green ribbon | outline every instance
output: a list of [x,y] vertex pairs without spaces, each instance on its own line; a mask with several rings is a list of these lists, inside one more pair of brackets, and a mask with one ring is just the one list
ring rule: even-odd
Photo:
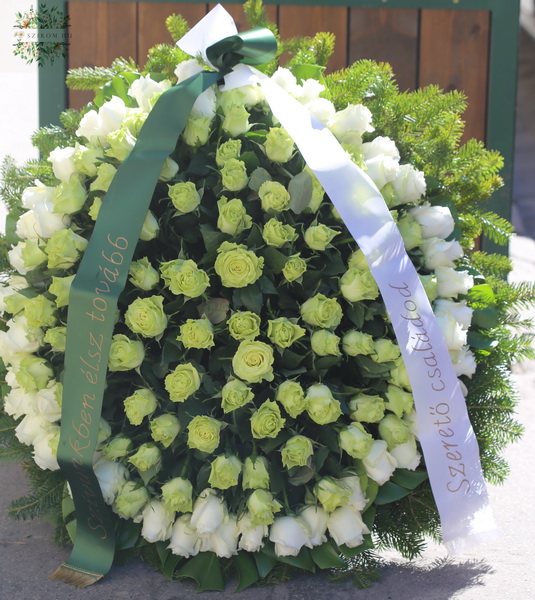
[[69,559],[51,576],[81,586],[90,585],[105,575],[111,567],[115,550],[114,524],[109,507],[105,504],[92,464],[98,436],[109,353],[114,326],[118,298],[125,286],[134,251],[165,159],[174,151],[180,134],[184,128],[194,103],[201,93],[216,83],[240,61],[257,65],[269,62],[276,53],[276,39],[268,29],[259,29],[223,39],[207,49],[207,56],[220,72],[202,72],[169,89],[161,95],[142,128],[131,153],[118,170],[108,191],[89,243],[72,284],[69,299],[61,428],[58,452],[58,462],[70,485],[75,507],[77,526],[74,547]]

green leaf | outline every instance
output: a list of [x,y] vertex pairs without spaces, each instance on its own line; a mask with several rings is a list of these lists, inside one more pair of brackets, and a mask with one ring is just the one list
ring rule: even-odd
[[479,327],[485,329],[491,329],[496,328],[499,324],[499,311],[495,308],[490,307],[486,308],[479,308],[474,310],[472,317],[472,326]]
[[181,578],[189,578],[194,579],[197,583],[196,592],[200,592],[208,590],[224,591],[224,581],[221,566],[218,558],[213,552],[203,552],[187,561],[176,573],[176,577]]
[[395,483],[409,490],[413,490],[417,487],[423,482],[428,479],[428,475],[426,471],[412,471],[405,469],[396,469],[391,479]]
[[253,284],[241,289],[241,299],[244,306],[249,310],[257,314],[260,314],[263,304],[263,296],[260,288],[257,284]]
[[277,563],[277,559],[270,555],[268,555],[262,551],[254,553],[254,557],[260,578],[264,578],[270,573],[273,568]]
[[278,250],[272,247],[267,247],[262,253],[265,260],[266,266],[270,268],[268,269],[275,274],[281,273],[288,259],[288,257],[284,254]]
[[127,89],[123,79],[121,76],[117,75],[111,81],[112,87],[115,93],[115,95],[121,98],[127,106],[130,106],[132,102],[132,98],[127,94]]
[[168,580],[173,581],[173,576],[175,571],[178,564],[184,557],[178,555],[170,554],[167,558],[162,568],[162,573],[166,576]]
[[65,525],[68,534],[70,538],[73,545],[76,537],[77,522],[76,519],[73,519]]
[[257,582],[259,578],[259,571],[253,560],[248,553],[242,552],[232,558],[238,572],[238,584],[234,592],[238,592],[243,590]]
[[259,164],[259,159],[256,154],[252,151],[248,151],[241,154],[239,159],[244,162],[246,166],[248,172],[253,171],[258,168]]
[[290,194],[290,200],[289,207],[294,213],[299,214],[308,207],[312,197],[313,185],[312,179],[309,173],[305,171],[303,171],[292,178],[288,186],[288,191]]
[[116,546],[117,550],[126,550],[134,547],[140,536],[142,524],[140,523],[135,523],[130,520],[118,519],[118,524],[116,532]]
[[15,232],[16,230],[16,225],[19,218],[25,211],[21,207],[17,207],[10,210],[6,217],[5,224],[5,233],[4,238],[7,243],[11,245],[16,245],[20,241],[18,237]]
[[268,171],[261,167],[257,167],[252,173],[249,179],[248,187],[252,190],[258,192],[262,184],[267,181],[271,181],[271,177]]
[[312,557],[308,548],[302,548],[297,556],[277,556],[274,550],[274,546],[271,542],[266,544],[262,550],[262,552],[280,562],[315,573],[315,566]]
[[292,72],[297,79],[299,84],[300,83],[305,80],[310,79],[315,79],[318,81],[323,82],[323,72],[325,71],[325,67],[320,65],[310,64],[297,64],[292,66]]
[[227,240],[227,235],[219,231],[214,231],[207,228],[208,227],[201,226],[201,232],[205,246],[207,252],[212,252],[217,250],[223,241]]
[[311,549],[310,553],[314,562],[320,569],[324,569],[344,567],[346,563],[332,546],[331,542],[327,542],[319,546],[316,546]]
[[357,556],[367,550],[373,549],[374,545],[370,535],[368,533],[362,537],[364,538],[363,543],[358,546],[354,548],[349,548],[344,544],[339,546],[340,552],[347,558],[353,558]]
[[303,466],[298,468],[294,474],[290,477],[288,477],[288,481],[291,485],[296,486],[304,485],[314,477],[316,473],[315,467]]
[[484,304],[488,306],[493,306],[496,302],[496,297],[494,292],[492,288],[489,284],[479,284],[472,287],[469,291],[468,296],[469,300],[473,303],[480,303]]
[[383,505],[391,503],[396,501],[406,496],[410,493],[410,490],[394,483],[392,481],[388,481],[380,487],[375,501],[376,505]]
[[488,350],[495,347],[499,344],[498,340],[497,340],[492,337],[487,336],[482,333],[475,331],[469,331],[467,337],[467,344],[473,348],[481,350]]
[[75,508],[74,502],[72,498],[70,496],[66,496],[62,501],[62,516],[64,520],[74,512]]

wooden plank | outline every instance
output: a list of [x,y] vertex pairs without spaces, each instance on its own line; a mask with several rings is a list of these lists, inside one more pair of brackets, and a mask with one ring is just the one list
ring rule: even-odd
[[207,9],[207,5],[202,3],[138,2],[138,61],[142,67],[146,61],[148,50],[153,46],[160,43],[173,43],[172,39],[165,25],[165,20],[169,15],[174,13],[182,16],[189,24],[192,28],[206,13]]
[[312,36],[319,31],[335,33],[336,37],[336,44],[335,51],[329,62],[327,72],[341,69],[347,66],[348,22],[348,7],[338,6],[285,6],[279,6],[279,29],[282,39],[297,36]]
[[[250,27],[245,18],[242,3],[229,3],[222,1],[221,3],[224,7],[232,16],[240,32],[250,29]],[[270,20],[275,23],[277,23],[277,6],[272,5],[270,6],[265,6]],[[218,3],[209,3],[209,8],[210,10]]]
[[421,24],[419,86],[436,83],[446,90],[462,90],[467,94],[469,106],[464,116],[467,123],[463,140],[472,138],[485,139],[488,84],[488,64],[490,16],[489,11],[462,10],[462,11],[426,9],[421,11]]
[[363,8],[351,7],[349,21],[349,63],[362,59],[372,59],[377,61],[390,63],[396,77],[400,90],[415,89],[418,81],[418,41],[419,11],[415,9],[375,8]]
[[[74,0],[68,3],[67,12],[70,17],[70,32],[72,36],[69,48],[68,69],[86,66],[109,66],[116,57],[136,58],[137,52],[136,26],[137,18],[136,6],[134,2],[108,2],[104,1],[86,2],[79,0]],[[93,92],[88,92],[69,90],[68,104],[74,108],[80,108],[94,97]]]

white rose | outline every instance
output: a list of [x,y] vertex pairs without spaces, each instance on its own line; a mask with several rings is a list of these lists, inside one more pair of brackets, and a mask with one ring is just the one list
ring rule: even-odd
[[421,456],[417,450],[415,438],[411,436],[411,439],[405,443],[393,447],[390,451],[391,455],[395,458],[398,464],[398,468],[404,468],[410,470],[415,470],[418,466],[420,464]]
[[31,269],[28,267],[26,267],[24,261],[22,257],[22,252],[26,245],[26,242],[19,242],[17,245],[13,246],[11,250],[8,251],[8,257],[11,264],[19,274],[24,275],[28,273]]
[[154,97],[156,94],[160,94],[171,87],[171,82],[167,79],[160,82],[155,81],[148,75],[142,76],[134,81],[127,92],[129,96],[135,99],[140,109],[145,112],[149,112],[154,105]]
[[35,409],[37,402],[37,393],[33,392],[27,392],[22,388],[14,388],[4,397],[4,411],[9,415],[18,420],[22,416],[30,413],[34,415],[36,411]]
[[258,552],[264,545],[264,538],[266,538],[268,534],[268,525],[252,525],[249,513],[247,512],[242,515],[238,521],[238,528],[241,535],[238,547],[248,552]]
[[362,145],[361,149],[365,160],[369,160],[377,156],[382,155],[389,156],[394,160],[399,162],[400,158],[400,154],[394,141],[390,138],[382,136],[379,136],[370,142],[367,142]]
[[229,558],[238,553],[238,543],[239,531],[236,516],[228,514],[220,525],[210,537],[211,546],[216,555],[220,557]]
[[[198,97],[193,106],[191,113],[192,116],[207,117],[211,119],[215,116],[216,108],[216,94],[212,88],[208,88]],[[200,65],[196,59],[189,59],[178,64],[174,72],[177,78],[177,84],[182,82],[196,74],[201,72],[205,69]]]
[[432,206],[428,201],[411,209],[409,212],[417,221],[421,225],[423,238],[430,238],[435,237],[445,239],[454,231],[455,224],[449,208],[444,206]]
[[159,176],[159,180],[164,182],[169,181],[177,174],[179,168],[177,163],[168,156],[165,161]]
[[102,119],[98,112],[94,110],[89,110],[82,118],[76,132],[76,136],[85,137],[90,144],[99,145],[107,145],[107,133],[104,129]]
[[335,117],[336,111],[334,104],[330,101],[324,98],[318,98],[305,104],[305,107],[321,122],[326,125]]
[[37,224],[35,215],[33,210],[29,210],[20,216],[17,222],[16,227],[16,235],[21,239],[39,240],[39,235],[37,229]]
[[307,525],[310,532],[309,537],[309,541],[306,545],[309,547],[317,546],[322,544],[327,541],[326,535],[328,515],[326,511],[320,506],[309,506],[299,513],[299,518],[302,519]]
[[435,300],[433,308],[436,315],[443,313],[450,314],[455,320],[455,321],[461,325],[463,329],[468,330],[470,326],[472,318],[473,310],[471,307],[467,306],[466,300],[462,300],[459,302],[455,302],[444,298]]
[[276,518],[274,522],[270,527],[269,538],[275,545],[275,552],[277,556],[297,556],[304,545],[310,545],[310,532],[306,523],[298,517],[285,516]]
[[362,520],[360,512],[350,505],[346,505],[335,510],[329,515],[328,522],[328,529],[331,536],[338,545],[344,544],[350,548],[355,548],[363,543],[363,535],[369,533],[369,530]]
[[75,173],[75,168],[74,155],[77,150],[73,147],[60,148],[59,146],[49,153],[48,161],[52,164],[52,168],[55,176],[59,180],[67,182],[72,174]]
[[378,155],[365,161],[367,175],[371,178],[379,190],[386,184],[395,180],[399,172],[400,167],[398,162],[394,159],[386,155]]
[[45,470],[47,469],[52,471],[59,470],[59,465],[57,461],[57,450],[59,442],[60,431],[60,427],[56,425],[51,425],[49,428],[34,440],[33,458],[35,462],[41,469]]
[[61,384],[55,381],[51,381],[46,388],[39,390],[36,395],[35,402],[35,412],[43,416],[50,422],[57,422],[61,417],[61,406],[59,401],[61,397]]
[[441,330],[448,349],[450,351],[450,355],[454,361],[459,357],[458,353],[467,341],[467,331],[463,330],[462,326],[458,323],[451,314],[442,312],[435,316],[437,324],[438,324]]
[[316,80],[311,78],[303,81],[301,85],[296,87],[298,88],[292,94],[303,104],[307,104],[319,98],[319,95],[325,90],[325,86]]
[[424,174],[423,172],[419,171],[409,164],[401,165],[398,176],[392,183],[397,199],[399,203],[408,203],[417,201],[426,193],[426,184]]
[[397,467],[397,462],[387,450],[387,443],[383,440],[375,440],[369,454],[363,460],[363,464],[369,477],[375,481],[380,485],[382,485],[388,481]]
[[142,512],[142,516],[143,522],[141,534],[144,539],[151,543],[168,540],[171,535],[174,518],[174,513],[167,510],[163,502],[153,499],[145,507]]
[[294,95],[298,92],[298,88],[297,81],[295,77],[290,70],[282,67],[279,67],[272,76],[271,80],[283,89],[288,93]]
[[18,440],[25,445],[33,445],[35,440],[40,436],[49,431],[52,426],[45,417],[41,416],[41,415],[27,414],[20,423],[16,426],[15,433]]
[[119,462],[112,462],[101,458],[93,465],[93,469],[98,480],[103,497],[107,504],[112,504],[123,485],[129,477],[129,473],[127,468]]
[[42,345],[43,341],[44,333],[41,328],[29,327],[26,318],[23,314],[19,314],[7,322],[6,341],[12,353],[33,353]]
[[464,398],[466,398],[468,394],[468,390],[465,384],[459,378],[458,382],[462,393]]
[[195,529],[200,536],[204,536],[214,533],[223,521],[228,512],[224,503],[223,499],[218,496],[215,490],[207,488],[200,493],[193,507],[191,522],[191,527]]
[[424,263],[426,268],[430,270],[434,270],[438,267],[454,267],[454,261],[462,257],[464,253],[460,243],[456,240],[448,241],[438,238],[428,238],[420,247],[424,256]]
[[101,118],[102,128],[102,133],[106,138],[105,144],[107,145],[107,136],[121,127],[122,123],[126,116],[128,110],[123,100],[117,96],[113,96],[110,100],[104,103],[99,109],[99,117]]
[[[464,375],[470,378],[475,374],[477,366],[474,353],[470,350],[468,346],[464,346],[458,354],[457,360],[453,364],[453,366],[457,377]],[[466,396],[466,392],[464,395]]]
[[417,414],[415,410],[413,410],[413,411],[405,415],[404,414],[403,420],[407,421],[409,424],[411,434],[413,434],[417,440],[418,438],[419,440],[418,435],[417,418]]
[[192,528],[190,523],[191,519],[191,514],[188,513],[180,516],[173,524],[169,547],[173,554],[186,557],[194,556],[199,553],[201,545],[201,541],[196,531]]
[[50,238],[56,232],[69,227],[71,222],[71,218],[68,215],[54,212],[54,205],[51,200],[47,201],[39,198],[34,205],[33,211],[35,215],[39,237],[46,239]]
[[362,490],[359,476],[351,476],[349,477],[344,477],[338,481],[342,484],[342,485],[351,491],[351,494],[348,499],[347,504],[353,506],[357,510],[362,511],[366,505],[367,500]]
[[362,141],[362,134],[366,132],[372,132],[374,129],[371,124],[372,120],[372,115],[369,109],[362,105],[353,105],[349,104],[344,110],[337,112],[329,127],[331,131],[340,142],[352,145],[360,145]]
[[437,280],[437,291],[439,296],[445,298],[456,298],[459,294],[463,295],[467,294],[469,289],[474,285],[473,277],[466,271],[458,271],[449,267],[438,267],[435,269],[435,273]]
[[22,193],[22,206],[27,209],[32,209],[37,201],[51,201],[56,187],[48,187],[38,180],[35,180],[35,187],[31,186],[24,189]]

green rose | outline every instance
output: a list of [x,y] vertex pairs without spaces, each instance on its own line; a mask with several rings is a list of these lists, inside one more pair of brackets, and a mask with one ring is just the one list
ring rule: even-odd
[[138,298],[130,304],[125,314],[125,322],[132,332],[137,333],[145,337],[155,337],[161,335],[167,326],[168,319],[163,310],[163,296],[152,296],[145,298]]
[[365,256],[362,250],[358,249],[351,254],[349,258],[347,263],[349,268],[355,268],[359,270],[370,270]]
[[389,383],[392,383],[407,390],[411,390],[412,389],[411,385],[405,365],[403,360],[400,356],[395,362],[395,367],[391,369],[390,374],[390,378]]
[[265,181],[259,188],[258,192],[261,202],[262,209],[266,212],[272,210],[276,212],[280,212],[289,209],[290,195],[286,188],[281,184],[275,181]]
[[384,400],[379,396],[374,396],[363,394],[361,394],[352,398],[349,403],[349,407],[351,411],[351,419],[362,422],[378,422],[383,418],[385,407]]
[[280,127],[269,128],[264,145],[267,157],[274,162],[283,163],[289,161],[294,151],[294,142],[284,128]]
[[262,236],[267,245],[278,248],[297,239],[297,234],[295,230],[292,226],[284,224],[272,217],[264,226],[262,233]]
[[248,177],[245,163],[243,161],[236,159],[229,159],[221,169],[222,184],[225,189],[235,192],[242,190],[247,186],[249,178]]
[[141,473],[153,468],[158,471],[161,466],[161,452],[157,446],[152,441],[141,445],[138,449],[127,461],[133,464]]
[[67,277],[52,277],[52,282],[48,290],[52,295],[56,296],[56,306],[59,308],[68,305],[69,301],[69,295],[72,282],[75,276],[72,275]]
[[320,293],[314,296],[301,305],[300,310],[301,316],[306,323],[315,326],[328,329],[338,326],[342,318],[342,308],[335,298],[331,299]]
[[[412,393],[406,391],[395,385],[389,384],[387,389],[386,396],[388,401],[385,404],[385,408],[393,412],[397,417],[401,418],[405,414],[410,414],[414,407],[414,401]],[[45,336],[45,342],[46,340],[46,334]]]
[[196,116],[190,115],[183,133],[183,139],[188,146],[197,147],[205,145],[208,140],[212,121],[210,117]]
[[362,459],[368,455],[374,442],[373,436],[365,430],[361,423],[354,422],[339,432],[339,440],[340,448],[344,450],[349,455],[354,458]]
[[177,259],[178,260],[171,261],[164,263],[160,266],[160,272],[167,286],[173,294],[178,295],[182,294],[188,298],[195,298],[202,295],[209,285],[209,278],[205,271],[199,269],[194,261]]
[[180,424],[178,418],[172,414],[163,414],[150,421],[150,426],[151,436],[155,442],[159,442],[166,448],[168,448],[174,440],[180,431]]
[[97,176],[95,180],[90,184],[90,191],[102,191],[106,192],[109,188],[117,170],[114,166],[108,163],[101,163],[97,168]]
[[375,353],[370,356],[375,362],[379,363],[395,361],[400,357],[400,351],[399,346],[395,343],[388,339],[380,339],[374,341],[374,345]]
[[24,313],[29,328],[51,327],[56,323],[57,319],[55,312],[56,308],[55,303],[41,295],[31,298],[26,299],[24,306]]
[[81,184],[78,176],[72,175],[68,181],[63,181],[56,187],[52,197],[52,202],[54,206],[53,213],[70,214],[80,211],[84,205],[86,200],[87,194],[85,187]]
[[166,482],[162,487],[162,499],[165,506],[169,512],[192,512],[193,506],[193,486],[189,480],[180,477],[176,477]]
[[272,494],[268,491],[263,489],[256,489],[249,497],[247,501],[247,508],[249,512],[250,519],[253,526],[266,525],[271,525],[274,521],[274,513],[278,512],[282,509],[282,505],[274,499]]
[[195,416],[188,426],[188,438],[187,443],[189,448],[197,449],[207,453],[211,453],[220,445],[220,430],[223,424],[216,419],[206,416]]
[[346,505],[351,494],[351,490],[345,487],[340,481],[330,477],[324,477],[314,485],[314,493],[326,512],[331,513],[337,508]]
[[297,340],[306,334],[306,330],[295,323],[296,319],[291,320],[284,317],[280,317],[273,320],[268,320],[268,326],[267,335],[271,342],[280,348],[288,348]]
[[27,393],[36,392],[45,388],[48,382],[52,379],[54,374],[52,369],[48,365],[47,360],[31,355],[21,359],[16,372],[16,380]]
[[20,257],[22,260],[23,266],[28,270],[32,270],[42,265],[47,259],[46,253],[41,248],[40,241],[27,240],[24,242],[19,242],[10,252],[10,259],[11,263],[14,264],[11,258],[11,254],[20,248]]
[[260,328],[261,318],[256,314],[249,311],[238,311],[231,316],[227,321],[227,325],[230,335],[237,340],[254,340],[260,333]]
[[438,296],[438,286],[437,279],[435,274],[430,274],[428,275],[419,275],[419,278],[422,285],[423,286],[429,301],[432,303]]
[[109,441],[101,448],[101,452],[104,458],[109,461],[115,461],[128,455],[131,451],[133,447],[132,440],[124,435],[118,435]]
[[283,406],[286,411],[292,418],[296,418],[300,414],[306,409],[306,403],[304,390],[300,384],[294,381],[284,381],[277,389],[275,399]]
[[139,108],[130,108],[127,115],[122,122],[123,126],[127,127],[131,134],[135,137],[137,137],[148,116],[149,113],[144,111]]
[[49,239],[46,244],[45,251],[48,257],[48,267],[52,269],[55,268],[68,269],[77,262],[81,254],[86,248],[88,241],[75,233],[70,229],[64,229],[55,232]]
[[382,439],[387,442],[388,450],[390,450],[394,447],[408,442],[411,436],[410,427],[410,423],[400,418],[393,414],[387,414],[379,423],[379,434]]
[[165,381],[165,387],[169,394],[170,398],[173,402],[184,402],[190,396],[197,392],[200,387],[201,381],[200,375],[196,368],[190,363],[178,365],[173,372],[166,376]]
[[228,108],[222,124],[222,129],[232,137],[236,137],[248,131],[250,127],[249,120],[249,114],[244,105],[233,105]]
[[342,339],[342,346],[343,350],[348,356],[367,355],[374,353],[374,344],[373,337],[370,335],[354,329],[347,332]]
[[98,220],[97,219],[102,206],[102,199],[99,197],[95,197],[91,206],[88,211],[90,218],[94,221]]
[[240,460],[234,455],[227,457],[225,455],[221,455],[212,461],[210,475],[208,481],[212,487],[224,490],[237,485],[239,476],[241,472],[242,464]]
[[379,295],[379,290],[376,282],[371,273],[368,269],[364,270],[360,270],[352,266],[344,273],[340,279],[340,290],[345,299],[351,302],[357,302],[363,300],[375,300]]
[[289,469],[295,466],[304,466],[308,464],[309,460],[313,453],[312,441],[308,438],[300,434],[289,439],[284,445],[281,452],[282,456],[282,462],[285,467]]
[[270,478],[268,470],[269,464],[267,458],[258,456],[256,457],[246,457],[243,468],[242,485],[242,489],[258,489],[260,488],[269,489],[270,483]]
[[276,402],[267,400],[254,413],[251,418],[251,429],[254,439],[275,438],[284,426],[285,420],[282,418],[278,404]]
[[249,383],[257,383],[263,380],[272,381],[274,376],[272,366],[274,361],[273,350],[270,346],[262,342],[245,340],[239,343],[240,344],[232,360],[232,367],[237,377]]
[[302,275],[307,271],[307,265],[306,261],[301,258],[299,253],[289,257],[286,262],[282,270],[282,274],[288,282],[299,281],[302,279]]
[[223,196],[217,202],[219,213],[217,227],[223,232],[233,236],[237,236],[245,230],[250,228],[252,224],[252,219],[248,214],[241,200],[237,198],[229,200]]
[[114,508],[118,515],[124,519],[131,519],[139,515],[144,507],[149,501],[150,498],[149,493],[145,487],[141,486],[139,482],[127,481],[123,486],[115,499]]
[[339,347],[340,341],[340,337],[324,328],[313,333],[311,337],[311,348],[316,355],[323,356],[340,356],[341,354]]
[[144,291],[148,291],[155,287],[158,283],[160,278],[158,273],[151,265],[147,257],[145,257],[131,263],[129,270],[129,281],[136,287]]
[[153,213],[149,210],[144,220],[141,231],[139,237],[140,241],[149,241],[157,237],[159,230],[159,225],[157,220]]
[[304,238],[305,242],[309,248],[319,251],[324,251],[331,242],[334,237],[339,234],[339,233],[323,224],[309,226],[304,234]]
[[112,339],[108,363],[108,369],[111,371],[125,371],[134,369],[140,366],[144,359],[145,353],[142,341],[137,341],[131,340],[126,336],[122,334],[115,334]]
[[221,402],[224,413],[228,413],[240,408],[250,402],[251,402],[254,397],[251,389],[242,381],[235,379],[231,379],[222,387],[222,402]]
[[317,212],[324,198],[325,191],[324,189],[312,170],[308,166],[303,170],[309,174],[312,180],[312,194],[311,199],[307,208],[306,207],[306,212],[310,212],[312,213]]
[[97,175],[97,166],[104,157],[103,149],[94,147],[88,148],[80,144],[76,144],[74,153],[72,158],[74,162],[76,171],[90,177],[93,177]]
[[397,226],[403,239],[406,250],[408,251],[422,245],[424,240],[422,236],[422,228],[420,224],[412,215],[405,213],[402,218],[397,221]]
[[314,384],[307,389],[307,393],[305,398],[306,404],[306,410],[310,418],[318,424],[323,425],[336,421],[342,413],[341,409],[340,402],[333,397],[329,388],[322,384]]
[[206,318],[200,319],[187,319],[185,323],[180,326],[180,333],[176,339],[182,343],[185,348],[207,349],[213,347],[215,343],[214,340],[213,327],[210,321]]
[[140,388],[124,400],[124,407],[127,418],[131,424],[137,426],[141,424],[145,416],[147,416],[155,411],[158,405],[157,399],[154,393],[149,388]]
[[169,194],[173,204],[179,215],[187,214],[195,210],[199,206],[201,199],[194,183],[189,181],[187,182],[180,182],[176,184],[168,186]]
[[54,327],[47,330],[44,336],[44,342],[50,344],[53,350],[59,352],[65,352],[66,342],[66,326],[57,326],[59,327]]
[[110,148],[106,150],[106,155],[115,158],[123,163],[130,154],[136,143],[136,139],[127,127],[122,126],[118,129],[108,134],[107,139]]
[[233,159],[238,159],[241,153],[241,148],[242,144],[241,140],[230,140],[219,145],[216,151],[216,163],[219,168],[222,168],[228,160]]
[[214,266],[216,272],[219,276],[224,287],[235,288],[240,288],[245,287],[257,281],[262,274],[262,270],[264,263],[264,258],[258,256],[255,252],[248,250],[246,246],[224,241],[217,250],[218,254]]

